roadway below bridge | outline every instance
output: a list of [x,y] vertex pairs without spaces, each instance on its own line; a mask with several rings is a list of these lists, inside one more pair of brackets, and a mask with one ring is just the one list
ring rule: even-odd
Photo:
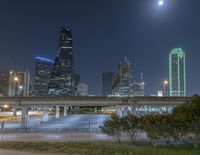
[[[80,115],[73,115],[63,116],[57,119],[55,119],[55,115],[51,117],[53,118],[46,122],[40,122],[42,121],[42,117],[38,116],[39,117],[30,117],[30,121],[29,128],[25,130],[21,129],[20,126],[20,120],[12,121],[5,122],[5,129],[3,135],[3,141],[58,141],[77,141],[75,142],[84,141],[114,141],[113,137],[108,136],[102,133],[100,129],[99,130],[99,126],[103,125],[103,121],[111,117],[107,114],[82,114]],[[146,139],[146,137],[144,133],[142,133],[137,137],[139,141],[140,140]],[[125,134],[121,139],[128,142],[128,138]]]
[[[52,131],[60,130],[65,129],[69,129],[67,130],[72,131],[80,129],[84,130],[89,128],[89,124],[92,131],[93,130],[98,130],[100,125],[102,125],[104,120],[110,118],[110,115],[104,114],[77,114],[75,115],[62,116],[62,117],[56,119],[54,114],[49,116],[49,120],[45,122],[43,122],[43,117],[41,116],[33,116],[29,117],[29,121],[27,125],[27,128],[38,129],[45,131],[47,130]],[[6,121],[4,127],[6,129],[11,131],[11,129],[16,129],[16,130],[21,128],[21,123],[20,119],[16,119],[14,120]]]

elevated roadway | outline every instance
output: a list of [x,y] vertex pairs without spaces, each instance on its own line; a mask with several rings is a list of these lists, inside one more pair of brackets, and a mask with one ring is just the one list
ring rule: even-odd
[[122,115],[126,114],[128,111],[133,113],[136,114],[136,108],[143,106],[176,106],[184,103],[190,100],[191,100],[192,97],[150,97],[144,96],[146,97],[0,97],[0,106],[8,105],[13,107],[13,116],[16,116],[16,110],[17,108],[21,108],[22,113],[21,120],[21,126],[22,128],[26,128],[28,123],[28,111],[30,107],[42,107],[43,109],[43,120],[46,121],[48,120],[48,107],[56,106],[56,118],[59,118],[60,112],[60,111],[59,107],[63,106],[64,108],[64,116],[68,115],[67,114],[67,107],[69,106],[86,107],[84,106],[90,107],[94,107],[96,110],[96,107],[106,107],[115,106],[116,112],[117,114],[122,113]]
[[190,97],[148,97],[144,96],[146,97],[0,97],[0,106],[5,105],[14,105],[19,107],[28,106],[58,106],[56,105],[63,106],[98,106],[102,107],[106,106],[127,105],[139,105],[137,106],[144,105],[170,105],[175,106],[183,103],[190,100],[192,98]]

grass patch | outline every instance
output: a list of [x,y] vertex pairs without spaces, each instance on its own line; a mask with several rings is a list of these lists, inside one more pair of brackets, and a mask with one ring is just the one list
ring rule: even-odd
[[139,144],[123,143],[119,144],[112,142],[93,142],[89,143],[84,142],[80,143],[76,142],[4,142],[0,143],[0,148],[7,149],[11,149],[25,151],[39,152],[54,153],[78,154],[83,155],[199,155],[200,153],[200,149],[192,149],[194,148],[188,146],[170,147],[164,147],[153,148],[149,145],[145,144]]

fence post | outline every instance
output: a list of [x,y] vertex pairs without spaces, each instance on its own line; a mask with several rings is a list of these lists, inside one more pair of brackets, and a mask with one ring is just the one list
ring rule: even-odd
[[1,124],[2,136],[2,142],[3,140],[3,135],[4,125],[4,121],[2,121]]
[[90,119],[89,121],[89,143],[90,141]]

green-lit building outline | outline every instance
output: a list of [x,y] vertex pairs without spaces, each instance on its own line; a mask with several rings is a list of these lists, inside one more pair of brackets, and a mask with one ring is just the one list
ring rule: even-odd
[[[186,96],[186,71],[185,58],[185,54],[181,48],[174,48],[176,49],[172,49],[169,55],[169,96]],[[178,88],[177,93],[179,94],[175,95],[173,94],[172,85],[173,84],[172,81],[173,77],[172,76],[172,56],[173,54],[177,54],[177,64],[178,70],[177,68],[178,72],[177,70],[178,74]],[[181,94],[181,83],[180,74],[181,76],[180,69],[180,58],[183,58],[183,77],[184,83],[183,81],[184,87],[183,85],[184,91],[183,89],[183,94]]]

